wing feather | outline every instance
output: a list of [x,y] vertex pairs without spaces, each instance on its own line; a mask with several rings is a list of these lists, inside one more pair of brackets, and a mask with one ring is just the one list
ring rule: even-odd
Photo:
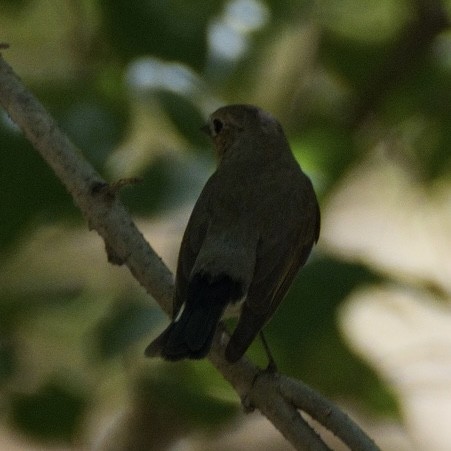
[[173,302],[173,318],[175,318],[183,304],[187,300],[189,282],[192,270],[207,233],[209,223],[208,204],[208,191],[205,186],[193,210],[184,233],[179,253],[176,274],[176,284]]
[[314,243],[318,240],[320,227],[320,211],[314,195],[302,198],[301,209],[296,211],[304,213],[300,219],[290,223],[296,225],[291,230],[287,230],[284,238],[277,234],[275,239],[260,242],[254,278],[250,286],[240,318],[227,347],[226,355],[228,360],[233,362],[239,359],[244,353],[258,334],[262,327],[268,322],[283,299],[298,271],[305,263],[310,253]]

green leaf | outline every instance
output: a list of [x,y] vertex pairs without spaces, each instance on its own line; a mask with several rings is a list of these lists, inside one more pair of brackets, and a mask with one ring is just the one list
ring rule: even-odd
[[205,134],[199,129],[204,125],[206,121],[196,106],[187,98],[181,95],[167,91],[159,91],[157,97],[163,108],[179,132],[190,142],[194,149],[202,149],[208,148],[209,142]]
[[[378,282],[380,278],[370,270],[362,265],[346,263],[325,257],[314,259],[302,269],[287,297],[265,330],[272,351],[277,364],[282,372],[291,374],[330,396],[350,395],[378,411],[394,413],[397,411],[395,399],[370,366],[352,353],[343,341],[336,323],[337,309],[353,290],[365,284]],[[261,357],[262,351],[260,347],[259,352]]]
[[46,219],[51,218],[54,222],[69,214],[75,217],[79,217],[79,213],[75,208],[72,200],[53,173],[27,141],[22,137],[0,126],[0,208],[2,220],[0,222],[0,249],[5,249],[12,246],[25,230],[30,221],[38,219],[44,211]]
[[81,421],[84,412],[87,406],[87,401],[85,396],[76,391],[71,389],[68,385],[53,381],[46,384],[35,393],[31,394],[17,394],[12,397],[11,414],[11,421],[13,425],[25,433],[41,440],[55,440],[69,442],[73,440]]
[[117,0],[113,2],[102,0],[100,4],[105,28],[109,42],[120,55],[127,61],[136,56],[150,54],[171,61],[175,60],[184,62],[196,69],[202,69],[204,64],[207,46],[206,29],[211,15],[220,9],[222,2],[206,2],[202,0],[156,0],[152,1],[142,0],[135,0],[132,5],[126,0]]
[[129,301],[116,304],[110,313],[98,326],[95,332],[95,340],[96,354],[103,359],[109,359],[125,352],[132,345],[147,335],[154,325],[161,321],[163,314],[159,309],[136,302]]

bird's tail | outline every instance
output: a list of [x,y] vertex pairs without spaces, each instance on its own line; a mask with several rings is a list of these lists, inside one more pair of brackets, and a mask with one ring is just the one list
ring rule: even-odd
[[213,278],[207,274],[198,274],[193,277],[189,285],[186,303],[179,319],[173,322],[147,347],[145,354],[152,357],[160,356],[167,360],[200,359],[208,354],[218,324],[227,305],[238,300],[242,297],[242,284],[225,275],[218,276]]

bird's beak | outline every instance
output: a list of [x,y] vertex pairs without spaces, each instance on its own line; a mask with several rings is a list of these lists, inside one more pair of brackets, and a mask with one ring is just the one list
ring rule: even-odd
[[211,134],[209,124],[206,124],[200,128],[200,130],[209,136],[211,136]]

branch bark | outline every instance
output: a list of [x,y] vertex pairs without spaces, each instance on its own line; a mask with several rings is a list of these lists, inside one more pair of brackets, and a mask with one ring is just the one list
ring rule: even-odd
[[[172,309],[173,275],[146,241],[133,222],[127,210],[114,194],[114,191],[82,156],[80,151],[74,146],[41,104],[25,87],[9,65],[0,55],[0,103],[67,189],[91,228],[96,230],[104,240],[109,260],[114,263],[126,264],[136,279],[159,304],[166,313],[170,314]],[[335,434],[354,451],[374,451],[378,449],[374,442],[353,422],[335,406],[309,387],[299,382],[276,373],[262,371],[245,357],[235,364],[228,363],[224,357],[224,351],[229,337],[224,328],[220,326],[208,358],[234,388],[245,406],[250,410],[257,408],[272,422],[295,448],[301,450],[323,451],[329,449],[298,411],[303,410]]]

